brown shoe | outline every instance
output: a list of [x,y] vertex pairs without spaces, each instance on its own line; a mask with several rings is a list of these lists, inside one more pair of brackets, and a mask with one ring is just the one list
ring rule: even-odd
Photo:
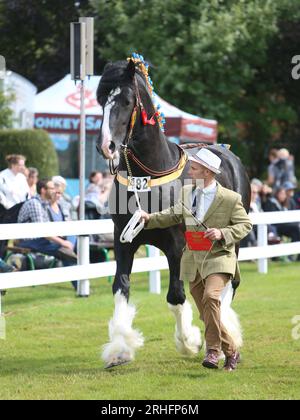
[[240,361],[240,353],[237,351],[230,356],[226,356],[225,362],[224,365],[224,370],[229,372],[235,370],[237,367],[237,365]]
[[202,363],[202,367],[203,366],[210,369],[218,369],[219,359],[218,354],[216,351],[212,350],[208,350],[207,354]]

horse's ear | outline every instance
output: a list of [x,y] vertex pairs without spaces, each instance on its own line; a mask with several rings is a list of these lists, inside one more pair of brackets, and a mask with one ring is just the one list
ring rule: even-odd
[[135,63],[130,59],[127,66],[126,71],[130,78],[133,79],[135,74]]

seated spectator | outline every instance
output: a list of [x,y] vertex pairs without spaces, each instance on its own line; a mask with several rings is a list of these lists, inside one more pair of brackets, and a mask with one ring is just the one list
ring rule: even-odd
[[[274,196],[269,199],[266,203],[265,207],[265,211],[287,211],[285,205],[287,198],[287,194],[285,189],[281,187],[275,191]],[[300,241],[300,230],[299,223],[284,223],[280,224],[273,225],[276,229],[278,235],[280,236],[284,235],[291,239],[292,242],[296,242]],[[297,261],[300,261],[300,254],[298,254]]]
[[30,198],[31,198],[36,196],[37,192],[36,186],[38,181],[39,173],[37,169],[33,167],[29,167],[28,170],[28,174],[27,181],[29,188],[30,192],[29,193]]
[[[257,199],[259,192],[260,186],[255,182],[256,183],[251,183],[251,199],[250,204],[249,213],[257,213],[261,211],[261,208],[259,203],[258,205]],[[249,233],[240,243],[240,247],[246,247],[257,246],[257,227],[253,225],[253,228]]]
[[294,199],[295,187],[293,183],[289,181],[288,181],[283,184],[283,188],[285,189],[287,198],[286,199],[284,206],[287,210],[295,210],[297,209],[297,205],[295,200]]
[[15,267],[12,266],[6,263],[0,258],[0,273],[5,273],[12,272],[16,270]]
[[300,190],[298,190],[294,195],[294,197],[293,197],[296,204],[296,209],[299,210],[300,208]]
[[90,173],[89,178],[89,182],[90,184],[94,184],[100,186],[102,185],[103,179],[103,174],[99,171],[94,171]]
[[64,218],[65,222],[66,221],[72,220],[72,212],[73,210],[72,199],[65,191],[67,187],[67,183],[65,179],[61,176],[53,176],[52,180],[56,189],[56,191],[60,191],[61,192],[59,201],[58,203],[62,211]]
[[[256,206],[259,208],[256,210],[261,211],[261,196],[260,196],[262,189],[263,186],[263,182],[256,178],[253,178],[251,181],[251,192],[252,196],[251,197],[251,201],[250,205],[254,206],[254,203],[256,203]],[[255,199],[255,201],[252,201],[252,199]]]
[[261,188],[260,195],[260,197],[261,207],[263,211],[264,209],[265,204],[272,195],[273,190],[272,189],[270,186],[265,183],[264,182]]
[[15,205],[26,200],[30,193],[26,178],[23,173],[25,166],[26,158],[21,155],[9,155],[5,157],[8,164],[8,168],[0,172],[0,202],[4,208],[9,209]]
[[[6,263],[0,258],[0,274],[3,273],[7,273],[15,271],[17,271],[16,268]],[[0,290],[0,294],[4,296],[6,294],[6,290]]]
[[[96,182],[92,182],[88,185],[85,196],[85,208],[86,218],[89,219],[110,218],[108,207],[108,200],[109,194],[111,190],[112,184],[112,180],[109,178],[103,178],[103,176],[100,172],[101,177],[97,177],[97,175],[93,177],[90,176],[90,180],[94,180]],[[99,173],[94,173],[99,175]]]
[[[50,221],[57,222],[67,221],[66,220],[61,204],[60,204],[63,193],[64,188],[60,186],[56,186],[55,189],[55,194],[53,194],[50,200],[50,204],[48,208],[48,213]],[[65,239],[73,244],[73,251],[75,250],[76,246],[77,239],[76,236],[69,236]]]
[[[18,218],[18,223],[32,223],[49,222],[50,220],[48,211],[49,209],[49,203],[53,198],[56,193],[53,181],[50,179],[45,179],[38,182],[37,187],[37,196],[27,201],[21,208]],[[54,256],[61,260],[64,266],[75,265],[77,264],[77,257],[73,250],[73,244],[69,241],[57,236],[52,236],[54,237],[29,239],[21,239],[18,245],[23,248],[28,248],[36,252],[40,252]],[[72,282],[74,288],[77,289],[77,282]]]

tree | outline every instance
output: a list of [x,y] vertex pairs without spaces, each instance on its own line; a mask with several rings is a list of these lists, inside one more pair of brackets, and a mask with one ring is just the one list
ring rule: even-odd
[[[13,112],[9,105],[10,105],[11,102],[14,96],[10,93],[5,94],[2,90],[1,87],[1,83],[0,85],[0,129],[7,128],[11,128],[13,123]],[[2,82],[1,79],[0,82]]]
[[142,54],[152,63],[152,77],[157,92],[169,101],[190,112],[219,120],[219,140],[231,143],[256,175],[260,174],[266,164],[264,157],[273,137],[281,135],[282,126],[288,126],[294,123],[297,117],[294,107],[287,102],[283,90],[279,88],[278,82],[267,73],[270,58],[272,43],[280,37],[280,28],[279,21],[297,8],[297,0],[229,0],[225,1],[209,0],[164,0],[152,0],[151,5],[143,0],[132,0],[128,2],[124,0],[95,0],[91,2],[97,15],[96,26],[99,41],[99,53],[108,60],[115,60],[125,58],[134,50]]
[[74,1],[48,0],[8,0],[4,2],[0,1],[0,36],[1,42],[0,53],[6,58],[7,68],[18,73],[27,78],[37,86],[39,90],[45,89],[70,72],[70,55],[69,51],[70,41],[70,22],[77,21],[80,15],[84,15],[88,10],[88,0]]

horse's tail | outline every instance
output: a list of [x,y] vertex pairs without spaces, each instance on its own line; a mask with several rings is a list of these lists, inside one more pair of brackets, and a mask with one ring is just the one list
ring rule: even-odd
[[222,294],[221,299],[221,321],[228,333],[231,337],[233,341],[236,348],[239,349],[241,348],[243,344],[242,331],[238,316],[234,310],[231,307],[232,300],[234,291],[230,281],[225,288]]

